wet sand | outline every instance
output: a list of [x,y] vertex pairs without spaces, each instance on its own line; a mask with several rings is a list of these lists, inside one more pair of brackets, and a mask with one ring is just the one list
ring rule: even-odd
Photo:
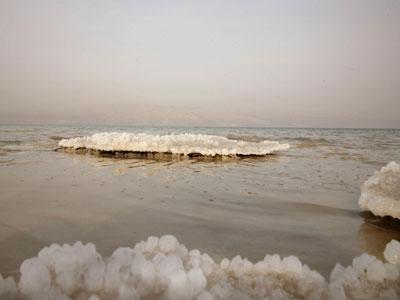
[[[18,268],[23,260],[36,255],[41,248],[52,243],[62,243],[78,241],[93,242],[104,256],[109,256],[116,247],[133,244],[152,235],[172,234],[190,248],[196,248],[208,253],[217,261],[225,257],[232,257],[238,254],[253,261],[261,260],[267,254],[279,253],[283,256],[294,254],[311,267],[327,277],[337,261],[345,265],[350,263],[352,258],[365,251],[380,258],[385,244],[392,238],[399,239],[398,222],[390,222],[384,226],[378,222],[372,222],[369,215],[361,215],[357,203],[359,191],[354,184],[345,184],[346,178],[332,182],[340,173],[340,168],[350,168],[349,164],[345,165],[335,165],[335,172],[322,175],[316,171],[315,162],[287,156],[278,156],[264,161],[212,162],[186,160],[175,162],[134,159],[120,159],[62,153],[49,150],[21,155],[18,159],[0,164],[0,272],[4,275],[18,275]],[[354,179],[362,182],[368,173]],[[313,169],[307,169],[308,164],[313,165]],[[289,177],[285,174],[297,174]]]

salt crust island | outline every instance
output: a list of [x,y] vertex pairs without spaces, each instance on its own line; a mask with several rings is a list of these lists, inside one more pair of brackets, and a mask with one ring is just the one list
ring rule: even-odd
[[375,172],[364,184],[362,188],[361,195],[359,199],[359,204],[361,208],[369,210],[375,215],[383,217],[388,216],[398,219],[400,219],[400,165],[395,162],[390,162],[380,170]]
[[62,149],[94,151],[109,153],[160,153],[176,155],[197,156],[263,156],[277,151],[289,149],[289,145],[267,140],[258,142],[238,141],[221,136],[198,134],[191,134],[187,133],[183,134],[154,135],[142,133],[135,134],[130,133],[106,132],[104,133],[98,133],[88,136],[60,140],[59,145]]

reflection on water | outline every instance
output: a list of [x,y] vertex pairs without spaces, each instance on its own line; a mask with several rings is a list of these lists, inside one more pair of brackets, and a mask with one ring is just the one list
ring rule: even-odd
[[359,229],[359,237],[361,244],[362,248],[364,248],[366,252],[379,258],[383,260],[383,252],[387,243],[394,239],[400,240],[400,220],[395,219],[390,217],[378,217],[369,212],[363,212],[359,215],[364,218],[364,223],[362,223]]
[[60,141],[60,140],[68,138],[68,137],[53,135],[48,137],[50,138],[49,139],[56,141]]
[[278,162],[280,157],[277,155],[272,154],[264,156],[233,157],[217,156],[219,157],[201,156],[192,157],[168,154],[164,155],[161,153],[157,156],[152,156],[140,155],[136,158],[122,157],[101,153],[95,155],[87,153],[86,151],[81,153],[65,151],[61,151],[63,155],[65,155],[73,159],[77,163],[84,162],[94,167],[114,167],[113,174],[117,176],[125,174],[131,170],[143,167],[146,167],[148,174],[154,174],[158,168],[160,170],[165,167],[172,168],[184,168],[188,169],[193,168],[197,169],[206,167],[207,169],[215,167],[240,165],[243,166],[254,166],[260,163],[265,163]]
[[54,150],[57,152],[62,152],[76,154],[89,154],[100,157],[123,159],[142,159],[156,161],[178,161],[187,160],[213,162],[250,161],[263,161],[275,156],[275,153],[263,154],[246,154],[224,155],[220,154],[212,155],[204,155],[200,153],[192,152],[187,154],[166,152],[148,151],[121,151],[109,150],[111,151],[83,148],[79,148],[61,147]]

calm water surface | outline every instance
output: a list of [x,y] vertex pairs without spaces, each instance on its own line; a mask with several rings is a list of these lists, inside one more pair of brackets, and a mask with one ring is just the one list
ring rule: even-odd
[[[254,261],[262,259],[267,254],[295,255],[310,266],[327,276],[337,261],[348,265],[352,258],[365,251],[380,257],[385,244],[393,238],[400,239],[400,226],[396,221],[377,218],[361,212],[357,204],[361,185],[375,171],[390,161],[400,162],[400,130],[338,129],[207,128],[164,127],[0,126],[0,271],[3,275],[18,274],[18,267],[24,259],[36,255],[41,248],[53,242],[62,243],[80,240],[95,243],[100,252],[106,256],[119,246],[130,245],[150,235],[174,234],[188,247],[206,251],[217,260],[239,254]],[[106,131],[158,133],[196,133],[222,135],[232,139],[250,141],[273,140],[290,143],[291,149],[263,159],[246,159],[227,161],[203,161],[186,159],[179,161],[158,161],[135,159],[119,159],[55,152],[59,139]]]

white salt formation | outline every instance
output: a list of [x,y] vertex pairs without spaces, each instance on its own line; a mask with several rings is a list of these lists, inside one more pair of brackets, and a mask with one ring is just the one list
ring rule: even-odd
[[374,257],[364,254],[354,259],[352,266],[345,268],[339,265],[334,268],[329,285],[321,275],[301,263],[297,257],[291,256],[282,259],[279,255],[269,255],[255,264],[238,256],[231,260],[225,259],[218,265],[206,254],[202,254],[197,250],[189,251],[170,234],[160,238],[150,237],[145,241],[139,242],[132,248],[124,247],[116,249],[110,258],[104,259],[97,253],[93,244],[83,244],[78,242],[71,246],[67,244],[60,246],[55,244],[40,251],[37,257],[25,260],[20,267],[21,277],[17,288],[13,278],[3,279],[0,275],[0,299],[31,299],[35,300],[66,299],[92,300],[116,299],[217,300],[267,299],[274,300],[297,299],[325,299],[329,300],[354,299],[400,299],[400,243],[396,240],[388,244],[385,254],[388,263],[381,262]]
[[[354,300],[361,299],[385,299],[389,300],[400,299],[400,265],[399,261],[400,251],[400,243],[394,240],[386,246],[385,257],[389,263],[384,263],[376,258],[365,253],[360,256],[353,259],[352,265],[345,268],[338,263],[331,273],[327,299],[334,300],[341,300],[350,299]],[[390,254],[386,255],[389,249]]]
[[381,216],[390,216],[394,218],[400,219],[400,166],[395,162],[391,162],[379,171],[376,171],[373,176],[368,179],[363,185],[359,202],[360,207],[371,211],[374,215]]
[[393,264],[400,264],[400,243],[395,240],[392,240],[391,242],[387,244],[384,252],[384,256],[387,261]]
[[114,152],[122,151],[133,152],[150,152],[180,154],[188,155],[194,153],[207,156],[224,155],[264,155],[281,150],[285,150],[289,148],[289,144],[281,144],[275,141],[271,141],[251,142],[232,140],[222,136],[195,134],[179,134],[159,135],[124,133],[99,133],[89,136],[66,139],[59,141],[59,146],[66,148],[79,149],[85,149]]

